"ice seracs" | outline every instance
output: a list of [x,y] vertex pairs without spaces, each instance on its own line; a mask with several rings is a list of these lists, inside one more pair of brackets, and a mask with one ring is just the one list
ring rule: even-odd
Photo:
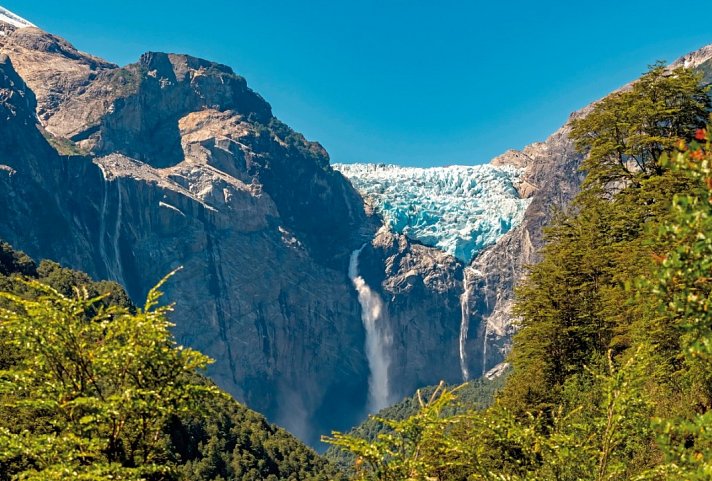
[[523,170],[510,166],[456,166],[429,168],[416,168],[377,164],[337,164],[333,167],[342,172],[383,217],[391,229],[430,246],[439,248],[468,264],[483,248],[495,243],[500,237],[519,225],[531,200],[521,198],[516,188]]
[[35,27],[35,25],[27,20],[0,6],[0,22],[6,23],[18,28]]

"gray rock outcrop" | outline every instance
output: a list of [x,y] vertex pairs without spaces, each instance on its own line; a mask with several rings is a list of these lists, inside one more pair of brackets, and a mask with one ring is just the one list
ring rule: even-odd
[[503,360],[514,325],[510,313],[513,287],[542,244],[542,228],[550,219],[552,206],[565,206],[576,193],[580,182],[579,161],[564,127],[544,142],[506,153],[492,162],[517,165],[526,171],[519,193],[532,199],[522,224],[480,255],[467,268],[455,258],[385,230],[348,181],[331,167],[327,152],[275,118],[268,103],[227,66],[184,55],[147,52],[135,64],[121,67],[78,51],[65,40],[34,27],[0,26],[0,237],[35,258],[50,258],[95,276],[120,281],[136,302],[160,279],[178,266],[184,267],[166,286],[166,299],[176,303],[174,332],[179,342],[201,350],[216,360],[208,374],[224,389],[313,444],[319,434],[356,425],[365,415],[369,373],[359,301],[348,274],[350,255],[366,243],[360,258],[360,274],[385,303],[385,321],[392,335],[389,372],[393,397],[407,395],[422,385],[461,380],[462,293],[469,287],[466,303],[470,333],[465,345],[467,367],[474,378]]

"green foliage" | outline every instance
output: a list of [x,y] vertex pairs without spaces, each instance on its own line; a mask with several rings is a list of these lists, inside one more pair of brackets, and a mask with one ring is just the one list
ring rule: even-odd
[[[574,122],[572,137],[589,154],[584,165],[588,177],[570,212],[561,213],[548,231],[541,259],[518,290],[515,310],[521,324],[509,359],[514,368],[496,403],[487,410],[448,413],[439,400],[433,400],[411,417],[387,425],[395,427],[372,442],[349,435],[337,435],[329,441],[356,454],[364,462],[357,479],[478,480],[712,480],[712,155],[709,135],[699,127],[710,105],[697,76],[684,70],[667,72],[658,64],[639,82],[598,103],[587,117]],[[449,403],[456,394],[445,390],[442,403]]]
[[701,86],[701,75],[689,69],[678,68],[670,72],[659,62],[629,88],[625,88],[601,100],[588,115],[573,122],[571,135],[579,149],[589,153],[583,167],[587,174],[586,185],[605,185],[611,182],[635,180],[640,174],[647,175],[660,174],[663,168],[658,161],[663,152],[673,147],[678,138],[689,138],[696,129],[705,126],[710,105],[707,88]]
[[81,148],[75,143],[68,139],[56,136],[43,128],[40,128],[40,132],[47,141],[50,146],[54,148],[57,153],[63,156],[81,156],[88,155],[89,152]]
[[182,416],[169,424],[168,428],[171,438],[171,451],[178,464],[178,479],[188,481],[198,480],[213,481],[225,480],[258,481],[266,480],[313,481],[342,480],[340,473],[312,450],[304,445],[287,432],[268,423],[264,417],[248,409],[226,396],[208,398],[203,406],[207,415],[193,413]]
[[431,452],[443,448],[436,442],[443,439],[453,417],[442,417],[443,408],[455,398],[453,392],[446,389],[442,383],[434,392],[428,401],[424,402],[418,393],[421,409],[415,414],[403,420],[377,419],[389,428],[387,432],[379,433],[374,441],[368,441],[356,436],[335,432],[332,437],[325,437],[323,441],[350,451],[356,455],[356,480],[370,480],[397,481],[407,479],[426,479],[430,470],[430,459],[439,459]]
[[[4,291],[0,304],[5,309],[0,326],[0,479],[155,479],[219,481],[232,480],[310,480],[321,481],[342,479],[340,473],[302,443],[218,390],[211,383],[193,371],[207,361],[202,355],[175,345],[167,330],[166,307],[135,309],[119,284],[103,281],[96,282],[84,274],[45,260],[38,266],[27,256],[0,242],[0,291]],[[151,292],[152,303],[158,292]]]
[[[656,352],[663,369],[671,372],[677,370],[678,336],[661,325],[657,302],[643,280],[657,277],[654,257],[669,248],[671,240],[657,235],[660,228],[672,221],[671,200],[675,194],[689,191],[695,180],[659,161],[664,151],[676,145],[681,137],[690,138],[704,119],[710,104],[697,74],[682,68],[669,72],[661,65],[656,65],[635,84],[610,96],[596,104],[588,115],[573,122],[571,136],[578,146],[589,152],[583,166],[587,174],[584,191],[577,197],[570,212],[560,214],[546,234],[547,243],[542,252],[542,261],[532,268],[527,280],[519,286],[516,312],[521,320],[521,331],[516,337],[511,357],[514,373],[503,395],[504,402],[516,411],[551,409],[561,402],[562,388],[566,380],[582,373],[584,365],[593,363],[611,348],[616,356],[631,348],[632,344],[645,339],[664,347]],[[664,389],[678,389],[669,384]]]
[[380,420],[391,428],[390,432],[380,434],[371,442],[355,436],[336,433],[325,441],[357,455],[355,479],[384,481],[407,480],[616,480],[626,478],[635,466],[639,440],[651,438],[648,402],[641,397],[642,365],[633,357],[619,367],[609,358],[607,371],[593,374],[599,389],[599,396],[587,404],[568,410],[561,407],[554,413],[550,422],[539,416],[531,415],[521,419],[499,404],[485,411],[468,411],[446,416],[447,407],[456,397],[456,390],[449,390],[443,387],[435,392],[427,403],[423,402],[418,413],[403,420]]
[[683,144],[681,150],[663,159],[665,165],[690,177],[695,183],[695,187],[674,197],[672,205],[673,222],[661,228],[661,234],[669,239],[673,248],[661,261],[656,294],[664,302],[665,314],[672,329],[679,333],[681,350],[689,380],[692,407],[697,414],[690,417],[691,412],[659,419],[655,422],[660,432],[660,443],[666,462],[651,471],[651,478],[703,480],[712,479],[712,182],[712,158],[710,136],[704,131],[697,131],[697,137],[704,145],[694,141],[689,149]]
[[[379,435],[392,431],[388,425],[380,421],[384,419],[402,421],[416,414],[421,408],[421,398],[431,398],[436,391],[444,388],[440,386],[429,386],[419,390],[416,394],[378,412],[375,416],[371,416],[358,426],[351,430],[348,434],[367,441],[375,441]],[[506,374],[491,381],[485,378],[470,381],[457,387],[457,397],[455,401],[446,405],[442,414],[446,416],[463,413],[472,410],[482,410],[491,406],[497,393],[505,383]],[[356,456],[349,451],[332,446],[325,452],[325,457],[333,464],[347,472],[352,472]]]
[[86,479],[101,479],[111,473],[121,479],[140,479],[150,475],[158,479],[165,472],[166,442],[162,427],[173,416],[195,410],[205,396],[217,393],[213,388],[192,381],[191,375],[208,364],[208,358],[192,350],[176,346],[169,332],[170,324],[166,317],[169,307],[156,307],[160,294],[158,286],[149,293],[145,307],[134,313],[123,307],[98,305],[101,298],[91,298],[86,291],[78,291],[72,299],[37,281],[29,280],[27,285],[43,294],[35,301],[8,293],[0,293],[1,297],[11,302],[12,308],[0,310],[0,334],[24,354],[17,364],[0,372],[0,393],[5,408],[29,418],[43,419],[30,427],[9,423],[0,430],[0,460],[21,457],[29,468],[22,473],[21,479],[63,479],[67,472],[76,472]]

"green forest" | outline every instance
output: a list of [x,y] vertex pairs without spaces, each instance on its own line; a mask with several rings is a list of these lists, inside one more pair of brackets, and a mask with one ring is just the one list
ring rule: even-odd
[[509,357],[511,372],[488,409],[451,409],[458,400],[458,389],[443,387],[419,399],[419,410],[409,418],[377,420],[385,427],[369,436],[336,433],[324,440],[352,455],[354,480],[712,480],[712,346],[712,146],[706,126],[710,109],[708,90],[695,72],[683,69],[669,70],[657,63],[637,82],[596,103],[588,114],[572,121],[570,135],[585,158],[582,167],[586,177],[580,193],[567,211],[558,213],[548,231],[540,262],[530,268],[517,293],[515,312],[520,326]]
[[712,480],[712,132],[707,129],[711,107],[708,90],[696,72],[655,65],[638,81],[596,103],[589,113],[572,121],[569,135],[585,158],[582,169],[586,177],[580,193],[568,210],[557,213],[547,232],[540,263],[531,266],[517,291],[515,311],[519,328],[508,360],[512,367],[506,377],[492,383],[432,387],[382,413],[351,433],[336,433],[323,439],[332,445],[329,462],[218,389],[202,375],[211,360],[199,352],[177,345],[170,332],[170,306],[162,305],[160,289],[169,276],[152,290],[143,306],[134,305],[119,284],[93,281],[86,275],[45,260],[38,264],[3,242],[0,251],[0,480],[343,480],[533,480]]

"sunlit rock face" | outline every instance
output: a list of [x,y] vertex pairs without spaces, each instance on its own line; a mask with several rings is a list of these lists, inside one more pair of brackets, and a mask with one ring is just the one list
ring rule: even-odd
[[[177,340],[216,359],[207,373],[225,390],[309,442],[318,443],[319,434],[348,429],[363,419],[369,407],[369,379],[389,379],[386,395],[378,396],[381,404],[443,379],[460,379],[458,349],[462,263],[442,250],[377,233],[382,225],[350,182],[330,165],[328,154],[318,143],[310,142],[274,117],[270,105],[227,66],[184,55],[149,53],[123,68],[76,50],[69,42],[32,26],[20,27],[0,21],[0,204],[0,237],[37,259],[50,258],[93,275],[122,282],[137,303],[162,276],[181,265],[183,269],[165,286],[166,301],[177,303],[172,319]],[[382,302],[383,324],[393,340],[381,343],[384,362],[368,364],[369,340],[358,291],[348,273],[353,252],[366,244],[359,262],[359,274]]]
[[[207,373],[224,389],[309,442],[318,443],[319,434],[348,429],[363,419],[369,404],[369,379],[382,379],[379,399],[391,401],[442,379],[454,382],[483,373],[502,361],[515,325],[510,314],[513,286],[534,260],[553,207],[565,206],[578,190],[580,158],[568,137],[566,125],[544,142],[498,156],[489,166],[376,172],[392,205],[379,208],[372,176],[365,201],[353,184],[331,166],[327,152],[275,118],[269,104],[229,67],[184,55],[146,53],[134,64],[120,67],[77,50],[69,42],[40,29],[6,11],[0,9],[0,237],[37,259],[49,258],[97,277],[120,280],[137,303],[160,278],[180,265],[184,268],[165,285],[167,302],[176,302],[174,334],[180,343],[200,350],[216,360]],[[371,319],[386,335],[374,351],[384,362],[368,363],[369,341],[363,307],[373,306]],[[702,53],[693,57],[699,66],[710,65]],[[385,227],[371,206],[387,218]]]
[[37,259],[50,258],[93,275],[120,281],[138,304],[157,281],[178,266],[184,267],[165,287],[167,302],[176,302],[174,334],[180,343],[197,348],[216,360],[207,373],[224,389],[311,443],[332,429],[346,429],[362,419],[367,401],[368,371],[359,301],[347,274],[351,252],[373,237],[379,222],[365,211],[362,199],[345,178],[329,166],[328,154],[319,144],[310,142],[274,117],[270,105],[227,66],[183,55],[147,53],[135,63],[122,68],[76,50],[71,44],[36,27],[10,24],[0,15],[0,224],[0,237]]
[[394,232],[400,233],[431,247],[436,247],[467,263],[484,248],[494,244],[497,240],[520,224],[531,199],[521,197],[517,187],[521,182],[522,169],[509,165],[497,167],[491,165],[469,166],[453,166],[433,168],[413,168],[379,164],[337,164],[333,167],[342,172],[375,208]]

